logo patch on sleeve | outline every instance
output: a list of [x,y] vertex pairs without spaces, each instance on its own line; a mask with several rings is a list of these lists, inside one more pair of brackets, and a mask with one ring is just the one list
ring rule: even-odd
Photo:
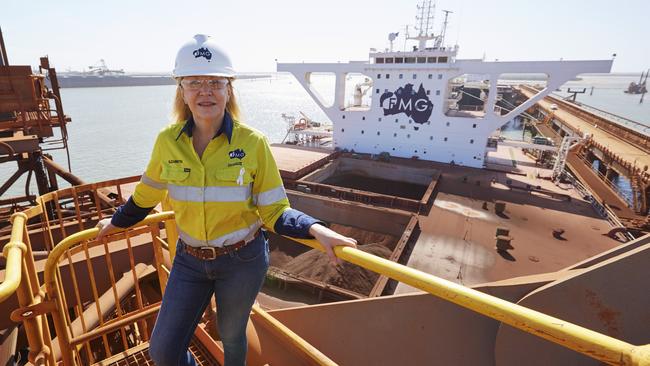
[[246,154],[245,153],[242,149],[235,149],[237,150],[230,151],[229,154],[230,159],[234,159],[235,158],[240,159],[240,160],[244,158]]

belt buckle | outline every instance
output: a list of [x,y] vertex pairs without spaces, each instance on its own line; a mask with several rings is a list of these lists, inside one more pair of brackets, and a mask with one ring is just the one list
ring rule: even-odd
[[202,251],[210,251],[212,255],[210,258],[206,258],[206,260],[212,260],[216,259],[217,255],[217,251],[215,247],[209,246],[204,246],[199,248]]

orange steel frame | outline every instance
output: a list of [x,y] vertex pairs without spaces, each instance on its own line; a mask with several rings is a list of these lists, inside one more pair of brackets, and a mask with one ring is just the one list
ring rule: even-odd
[[[57,364],[51,334],[57,334],[60,356],[65,364],[95,363],[94,353],[89,345],[93,339],[102,339],[106,358],[113,355],[109,336],[116,336],[121,344],[120,351],[127,349],[135,334],[141,341],[147,341],[151,330],[144,320],[156,314],[160,303],[145,304],[136,269],[135,247],[133,240],[140,236],[149,235],[159,283],[164,287],[166,280],[159,228],[157,224],[143,227],[128,232],[117,234],[105,241],[85,240],[67,249],[61,257],[61,263],[56,264],[56,276],[43,286],[39,282],[32,252],[33,241],[43,241],[47,252],[52,252],[55,242],[52,233],[58,230],[61,237],[67,237],[75,231],[81,231],[93,226],[99,220],[112,213],[114,207],[124,202],[121,185],[135,181],[137,176],[103,183],[78,186],[47,194],[39,198],[39,205],[19,214],[28,219],[40,219],[42,238],[39,234],[30,235],[26,224],[22,235],[27,248],[24,258],[22,272],[23,278],[17,291],[20,307],[12,312],[11,319],[24,322],[30,345],[29,361],[35,364]],[[114,257],[115,240],[125,241],[128,260],[127,266],[134,288],[131,296],[135,298],[136,309],[129,312],[122,308],[123,300],[117,297]],[[110,283],[105,293],[112,293],[115,310],[113,318],[109,320],[100,307],[108,305],[100,301],[99,276],[107,276]],[[89,309],[94,309],[95,314],[91,314],[89,318],[96,317],[99,327],[92,329],[88,327]],[[87,278],[78,273],[79,267],[73,262],[86,263]],[[112,191],[112,205],[101,199],[100,194]],[[84,286],[90,286],[91,299],[84,299],[81,293]],[[106,263],[106,271],[97,272],[98,257]],[[51,329],[45,317],[51,313],[56,332]],[[73,330],[73,321],[79,318],[81,330]],[[77,223],[76,229],[64,224],[69,222]],[[64,309],[72,309],[72,315]],[[88,301],[94,302],[91,306],[87,306]]]
[[[4,194],[23,174],[28,173],[24,196],[1,200],[0,206],[11,206],[7,211],[10,213],[19,209],[19,204],[26,202],[33,205],[36,196],[29,193],[32,174],[35,174],[38,190],[41,195],[58,188],[55,175],[63,176],[58,171],[42,164],[49,156],[43,153],[49,150],[68,149],[68,134],[66,125],[70,120],[64,113],[55,69],[50,67],[48,57],[43,57],[40,61],[40,71],[47,71],[46,75],[41,73],[33,74],[30,66],[9,66],[8,59],[1,31],[0,40],[2,59],[0,70],[0,131],[4,137],[0,137],[0,163],[16,162],[19,168],[0,188],[0,195]],[[52,89],[48,90],[45,84],[46,76],[50,81]],[[55,136],[54,128],[60,128],[59,138]],[[48,147],[44,148],[40,144],[47,138]],[[52,101],[54,108],[50,106]]]

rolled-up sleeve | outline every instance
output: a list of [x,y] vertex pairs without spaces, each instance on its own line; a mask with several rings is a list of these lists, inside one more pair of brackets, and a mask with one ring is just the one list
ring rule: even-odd
[[119,207],[116,212],[111,219],[111,223],[116,226],[122,228],[126,228],[132,226],[141,221],[142,221],[155,206],[147,208],[140,207],[133,201],[133,197],[130,197],[126,204]]
[[274,228],[275,232],[279,234],[291,237],[310,239],[314,237],[309,234],[309,230],[312,225],[317,224],[328,226],[325,222],[314,218],[298,210],[293,209],[289,209],[285,210],[275,223]]

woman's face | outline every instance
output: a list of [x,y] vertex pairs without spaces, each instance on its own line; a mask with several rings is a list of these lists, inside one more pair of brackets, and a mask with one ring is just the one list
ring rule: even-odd
[[202,76],[192,76],[183,78],[180,84],[181,86],[183,99],[190,109],[195,119],[215,119],[222,118],[229,98],[228,85],[228,79],[220,77]]

